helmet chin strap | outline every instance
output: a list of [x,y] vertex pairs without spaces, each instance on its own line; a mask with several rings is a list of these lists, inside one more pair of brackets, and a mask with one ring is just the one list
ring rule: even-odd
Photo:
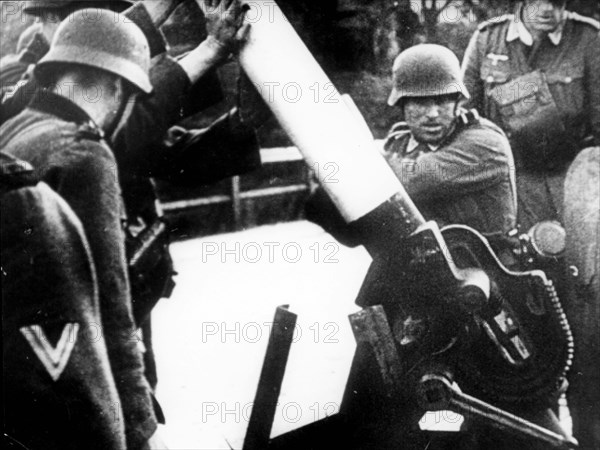
[[134,94],[128,94],[129,90],[124,81],[120,78],[119,83],[119,93],[116,95],[120,95],[123,99],[120,103],[119,108],[111,124],[105,131],[107,138],[111,143],[114,142],[116,135],[125,125],[127,121],[130,117],[136,102]]
[[454,115],[456,118],[460,115],[462,107],[462,102],[460,97],[456,100],[454,108]]

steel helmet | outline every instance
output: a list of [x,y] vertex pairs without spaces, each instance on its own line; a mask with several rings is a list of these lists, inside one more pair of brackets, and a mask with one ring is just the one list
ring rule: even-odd
[[393,67],[393,88],[388,100],[390,106],[394,105],[403,97],[424,97],[445,95],[455,93],[461,93],[466,99],[470,97],[462,79],[459,61],[455,54],[449,49],[443,46],[434,44],[420,44],[404,50],[395,60]]
[[39,61],[34,70],[36,77],[51,65],[56,63],[67,64],[76,64],[93,67],[118,75],[131,83],[147,94],[153,90],[149,78],[150,54],[148,41],[140,28],[121,14],[102,9],[84,9],[78,11],[70,16],[61,23],[54,36],[49,52]]
[[39,0],[35,1],[27,1],[23,10],[25,13],[36,16],[41,15],[44,11],[48,11],[52,10],[57,11],[68,8],[81,9],[95,7],[100,7],[118,12],[120,12],[130,7],[133,3],[132,1],[122,0],[115,1],[81,0],[77,1],[67,0]]

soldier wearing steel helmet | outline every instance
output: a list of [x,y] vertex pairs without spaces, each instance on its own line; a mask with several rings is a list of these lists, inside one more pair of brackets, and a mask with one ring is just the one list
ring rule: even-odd
[[39,61],[48,50],[53,36],[61,21],[75,11],[86,8],[93,7],[109,9],[120,13],[134,3],[126,0],[109,1],[97,0],[74,1],[70,0],[40,0],[24,2],[22,13],[35,18],[35,22],[21,33],[15,54],[2,57],[3,64],[0,64],[0,93],[1,97],[15,88],[15,84],[21,80],[31,66]]
[[[166,54],[166,44],[158,27],[182,0],[139,2],[122,13],[141,27],[149,41],[151,54],[150,79],[154,88],[153,95],[137,99],[128,121],[107,135],[117,160],[127,216],[126,229],[128,257],[138,263],[130,265],[130,279],[136,324],[141,327],[145,350],[144,359],[148,379],[155,388],[157,379],[152,347],[150,311],[160,298],[169,296],[173,288],[173,265],[168,249],[168,228],[160,210],[150,175],[177,184],[195,185],[204,184],[253,169],[260,165],[258,146],[254,130],[239,120],[239,114],[230,113],[220,118],[207,130],[185,130],[179,127],[168,138],[168,145],[162,145],[167,129],[186,115],[195,113],[221,99],[219,82],[215,72],[216,66],[226,60],[241,33],[237,35],[244,12],[239,1],[226,0],[212,3],[206,18],[208,37],[190,52],[176,59]],[[125,2],[104,2],[100,1],[74,2],[62,0],[29,2],[25,9],[25,13],[37,15],[50,33],[37,33],[30,46],[37,49],[38,60],[47,50],[45,35],[51,36],[55,29],[57,19],[64,19],[67,11],[76,11],[83,6],[121,8]],[[35,78],[25,74],[18,89],[7,89],[0,112],[3,121],[17,114],[27,105],[37,88]],[[142,258],[133,258],[139,248],[149,248]],[[218,152],[210,151],[216,139],[219,144]],[[190,108],[189,98],[194,99]],[[149,235],[152,241],[144,240]]]
[[148,42],[139,28],[122,16],[106,10],[82,10],[62,23],[56,32],[49,51],[35,67],[35,76],[45,88],[39,91],[27,108],[0,127],[0,145],[6,153],[29,162],[36,170],[37,175],[65,199],[80,219],[89,242],[93,261],[97,271],[98,287],[102,332],[107,344],[108,355],[120,403],[114,406],[116,417],[122,418],[128,450],[144,448],[156,429],[156,420],[151,398],[151,390],[144,376],[142,358],[135,338],[122,226],[124,211],[115,158],[104,138],[128,120],[135,96],[150,94],[152,87],[148,74],[150,63]]
[[[512,158],[510,147],[504,133],[492,123],[479,117],[476,111],[463,109],[462,105],[469,95],[462,81],[458,59],[448,48],[432,44],[422,44],[407,49],[396,58],[393,68],[393,88],[387,103],[399,111],[404,120],[391,128],[383,153],[389,164],[426,218],[437,221],[441,224],[466,224],[487,235],[493,245],[505,243],[505,235],[516,226],[516,204]],[[319,193],[307,206],[307,217],[321,225],[347,244],[355,243],[340,217],[330,208],[322,207],[324,193]]]
[[49,45],[55,32],[62,20],[74,12],[86,8],[99,8],[112,10],[116,12],[121,12],[132,5],[133,1],[121,0],[108,1],[106,0],[80,0],[76,1],[70,0],[41,0],[36,1],[26,1],[23,9],[23,13],[34,16],[38,19],[37,23],[40,24],[40,32],[42,36],[37,36],[48,45]]
[[[517,197],[513,155],[507,137],[497,125],[479,116],[476,110],[467,110],[462,107],[471,96],[462,79],[459,61],[448,48],[432,44],[422,44],[408,49],[400,54],[394,63],[394,86],[387,104],[401,110],[405,123],[392,132],[385,146],[386,158],[425,217],[444,223],[465,224],[483,233],[505,264],[515,263],[509,233],[515,229],[517,218]],[[465,421],[468,434],[460,438],[460,448],[496,449],[522,448],[525,444],[530,448],[545,448],[523,441],[519,438],[507,437],[475,422]],[[552,405],[541,403],[532,406],[511,408],[512,412],[557,433],[563,433],[557,418],[550,409]]]
[[398,56],[393,67],[393,88],[387,104],[399,110],[405,121],[394,126],[385,145],[385,155],[390,165],[425,216],[441,223],[456,223],[468,225],[489,236],[500,238],[515,227],[516,218],[513,164],[511,150],[504,133],[492,123],[479,117],[476,111],[463,109],[462,105],[470,96],[463,83],[457,58],[448,48],[432,44],[422,44],[407,49]]

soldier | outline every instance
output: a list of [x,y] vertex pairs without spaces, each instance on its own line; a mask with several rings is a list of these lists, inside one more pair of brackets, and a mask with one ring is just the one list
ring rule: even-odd
[[598,21],[566,11],[566,0],[528,0],[517,3],[515,13],[483,23],[472,37],[464,58],[463,67],[465,82],[472,96],[471,104],[485,116],[499,125],[507,132],[515,155],[519,206],[519,224],[527,230],[541,220],[562,220],[561,216],[564,178],[569,165],[581,149],[600,142],[600,42]]
[[[516,3],[514,13],[483,23],[472,37],[463,62],[465,81],[472,95],[472,104],[486,116],[503,127],[509,136],[515,155],[518,195],[518,222],[526,232],[537,223],[548,220],[563,223],[563,196],[573,199],[577,192],[563,193],[566,174],[577,154],[584,148],[600,144],[600,25],[597,21],[568,11],[566,0],[529,0]],[[588,328],[574,330],[576,341],[575,367],[570,371],[570,379],[577,388],[569,390],[570,404],[574,411],[574,432],[584,448],[598,448],[598,424],[592,424],[585,406],[595,394],[591,389],[587,395],[581,387],[585,384],[576,379],[581,373],[586,378],[598,370],[597,365],[590,365],[587,342],[592,341],[594,333]],[[571,322],[579,326],[583,320],[576,312],[584,309],[585,295],[575,295],[568,286],[575,281],[565,274],[561,264],[548,268],[561,291]],[[582,234],[570,216],[566,231],[567,241],[573,242],[573,237]]]
[[149,386],[143,375],[143,364],[134,331],[122,225],[124,213],[115,158],[104,138],[128,119],[135,96],[150,93],[152,88],[148,75],[150,60],[148,42],[139,28],[122,16],[106,10],[83,10],[61,24],[56,33],[49,51],[33,70],[36,78],[46,88],[39,91],[25,110],[0,127],[0,145],[6,153],[31,163],[40,177],[63,197],[81,220],[90,245],[93,261],[97,271],[102,332],[107,344],[108,355],[122,409],[127,449],[142,449],[156,430],[156,421]]
[[[140,26],[149,40],[152,59],[149,77],[154,88],[153,95],[135,102],[130,119],[108,135],[117,160],[127,215],[126,235],[128,259],[134,263],[130,267],[134,316],[137,325],[142,327],[142,335],[146,351],[144,355],[147,376],[152,386],[156,387],[157,379],[151,339],[150,310],[160,298],[169,296],[173,287],[173,265],[168,249],[168,230],[160,210],[150,175],[160,177],[174,183],[200,185],[256,168],[261,164],[255,132],[240,121],[237,112],[222,117],[199,138],[195,132],[178,132],[176,139],[169,139],[169,145],[161,145],[168,128],[181,119],[182,110],[190,114],[218,99],[213,93],[220,91],[212,73],[216,66],[226,60],[238,39],[243,38],[243,32],[238,34],[244,14],[240,0],[217,2],[210,2],[206,19],[207,38],[187,54],[176,60],[166,54],[166,44],[155,24],[161,24],[180,0],[139,2],[123,13]],[[4,121],[22,110],[36,90],[34,78],[4,97],[1,114]],[[83,2],[63,1],[30,2],[24,10],[54,23],[48,11],[65,18],[64,10],[80,9]],[[92,0],[83,4],[105,6],[107,2],[96,2]],[[190,107],[187,97],[201,98]],[[118,8],[122,2],[108,2],[113,9]],[[214,152],[214,142],[218,140],[218,152]],[[43,36],[37,35],[37,41],[44,41]],[[138,249],[149,249],[141,255]]]
[[[444,224],[464,224],[472,227],[485,235],[495,247],[502,247],[506,234],[516,226],[516,201],[514,187],[514,175],[511,150],[504,133],[490,121],[480,118],[475,110],[464,110],[461,105],[470,97],[462,81],[458,59],[449,49],[438,45],[422,44],[407,49],[396,58],[393,68],[393,88],[387,104],[400,110],[405,122],[394,124],[385,145],[384,155],[408,193],[426,218]],[[331,231],[337,229],[329,220],[333,215],[319,213],[320,208],[309,203],[307,215]],[[342,240],[350,243],[354,242],[353,236],[343,235]]]
[[405,122],[394,125],[385,146],[386,159],[424,215],[443,224],[453,223],[469,225],[492,239],[501,239],[515,227],[516,214],[515,207],[514,176],[511,149],[503,132],[495,125],[479,116],[475,110],[466,111],[462,106],[470,96],[462,81],[457,57],[448,49],[431,43],[408,48],[398,56],[394,64],[394,85],[387,104],[400,109]]
[[[408,48],[395,59],[393,70],[393,87],[387,103],[397,109],[405,121],[393,126],[384,148],[384,156],[425,218],[437,221],[440,225],[461,224],[469,226],[482,233],[505,262],[517,263],[512,256],[512,245],[507,235],[516,227],[516,191],[513,158],[508,139],[500,128],[488,120],[479,117],[476,111],[463,109],[463,105],[470,95],[463,82],[457,57],[447,48],[432,44],[423,44]],[[406,436],[408,448],[479,448],[483,449],[538,448],[529,442],[501,435],[490,428],[480,425],[476,421],[466,420],[461,433],[456,438],[441,434],[435,437],[414,430],[408,423],[398,426]],[[361,306],[370,306],[375,301],[394,297],[395,293],[383,281],[389,261],[375,259],[366,276],[356,302]],[[361,374],[356,371],[348,382],[352,389],[344,400],[366,412],[366,420],[373,420],[369,415],[386,414],[371,398],[372,373]],[[308,205],[307,215],[344,242],[355,244],[360,242],[353,229],[342,224],[341,217],[332,215],[332,211],[319,209],[317,202]],[[562,433],[559,423],[547,404],[543,403],[524,408],[513,407],[511,412],[558,433]],[[397,405],[399,412],[407,409],[404,404]]]
[[18,442],[30,450],[65,449],[125,450],[124,422],[115,419],[121,412],[119,398],[111,370],[104,337],[101,333],[97,283],[88,243],[81,223],[67,203],[44,183],[36,180],[32,166],[2,153],[0,157],[1,211],[3,362],[3,421],[6,444]]
[[60,22],[70,14],[78,10],[88,7],[94,7],[110,9],[116,12],[120,12],[131,6],[133,2],[125,0],[108,1],[96,0],[79,1],[59,0],[48,0],[44,1],[34,1],[24,2],[23,13],[36,18],[35,22],[20,35],[16,54],[4,56],[0,64],[0,98],[14,90],[16,83],[25,76],[29,76],[28,69],[34,64],[38,62],[49,49],[50,42]]

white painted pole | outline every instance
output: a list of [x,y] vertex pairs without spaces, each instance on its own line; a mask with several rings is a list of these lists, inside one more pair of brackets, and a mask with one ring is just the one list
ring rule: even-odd
[[239,55],[241,65],[287,133],[300,150],[309,166],[314,169],[321,184],[326,190],[348,223],[359,219],[399,192],[406,194],[399,181],[376,148],[370,134],[347,105],[274,1],[246,1],[250,9],[246,14],[246,21],[251,25],[247,40]]

